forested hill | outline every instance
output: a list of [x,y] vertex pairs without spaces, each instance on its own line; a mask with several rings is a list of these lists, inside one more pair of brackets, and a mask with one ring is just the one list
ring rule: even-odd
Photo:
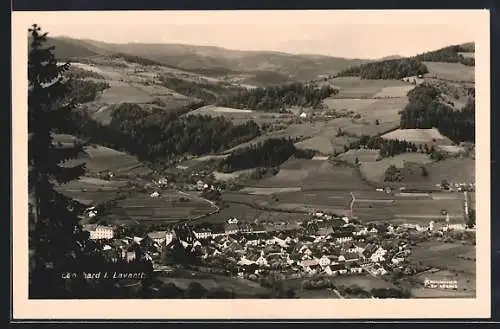
[[421,75],[422,74],[428,73],[428,69],[424,64],[417,60],[409,58],[404,58],[402,59],[397,59],[380,61],[351,67],[342,71],[337,74],[338,77],[347,76],[358,76],[363,79],[400,79],[404,77]]
[[358,76],[363,79],[400,79],[404,77],[421,75],[429,72],[424,62],[446,62],[461,63],[468,66],[475,66],[474,56],[466,56],[463,54],[473,54],[475,50],[474,43],[464,43],[466,44],[448,46],[440,49],[423,53],[412,57],[391,59],[387,59],[349,67],[339,72],[336,76]]
[[474,43],[467,43],[469,44],[458,45],[454,45],[446,47],[433,51],[420,54],[414,57],[418,60],[425,62],[459,62],[465,65],[474,66],[475,62],[474,57],[465,57],[460,53],[474,53],[475,50]]
[[282,112],[286,111],[286,107],[295,106],[311,107],[315,108],[321,104],[322,100],[339,91],[328,85],[324,85],[320,87],[312,84],[294,83],[289,84],[239,91],[235,95],[219,98],[216,103],[221,106],[252,109],[257,111],[272,112],[278,111]]
[[443,102],[441,98],[441,92],[436,88],[427,84],[423,84],[416,87],[408,93],[408,98],[409,102],[406,106],[400,113],[400,128],[405,129],[422,128],[426,129],[435,127],[445,136],[449,138],[456,143],[465,142],[475,142],[475,99],[471,96],[465,106],[460,110],[456,110]]
[[91,119],[86,112],[81,112],[73,118],[76,125],[74,135],[98,144],[133,154],[143,161],[168,161],[186,155],[200,155],[220,152],[249,141],[260,135],[260,128],[253,120],[237,125],[222,117],[213,118],[209,116],[192,115],[187,118],[175,113],[158,110],[147,111],[136,104],[123,103],[113,112],[111,121],[109,125],[103,125]]
[[260,167],[269,168],[278,166],[287,160],[292,156],[299,158],[306,158],[310,159],[315,155],[314,151],[306,149],[307,150],[297,149],[294,145],[295,141],[288,138],[271,138],[262,142],[245,147],[237,149],[226,158],[219,163],[219,170],[226,173],[245,169]]

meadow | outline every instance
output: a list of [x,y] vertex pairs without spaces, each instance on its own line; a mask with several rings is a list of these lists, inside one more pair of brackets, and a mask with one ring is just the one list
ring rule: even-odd
[[419,144],[427,144],[448,145],[453,144],[448,138],[444,136],[435,128],[431,128],[429,129],[398,129],[390,132],[386,134],[382,135],[382,138],[389,139],[403,140],[414,143]]
[[332,281],[334,285],[338,286],[342,285],[346,287],[353,285],[359,286],[361,288],[366,291],[368,291],[372,289],[395,288],[395,286],[389,282],[382,279],[378,278],[368,275],[351,275],[347,276],[338,276],[333,278]]
[[438,78],[439,79],[454,81],[462,81],[471,82],[475,81],[475,70],[473,66],[467,66],[460,63],[429,62],[424,62],[428,69],[429,69],[429,73],[426,74],[426,77]]
[[471,274],[476,274],[476,265],[475,261],[460,258],[461,255],[466,254],[475,250],[475,245],[456,243],[446,243],[435,241],[430,241],[428,242],[422,243],[412,248],[411,253],[409,257],[409,261],[421,262],[423,265],[453,272],[461,272]]
[[[363,160],[360,159],[360,170],[362,174],[368,181],[376,183],[384,183],[385,173],[388,167],[392,165],[396,166],[398,168],[403,168],[407,164],[411,163],[415,164],[424,165],[433,162],[427,154],[423,153],[404,153],[391,157],[383,158],[378,161],[370,161],[371,159],[367,157]],[[421,171],[417,174],[421,175]]]
[[[339,89],[339,93],[334,97],[341,98],[373,98],[387,87],[404,87],[408,88],[411,84],[398,80],[373,80],[361,79],[358,77],[340,77],[332,80],[331,82],[333,86]],[[397,95],[401,94],[401,90],[398,91]]]
[[84,163],[88,172],[94,174],[104,171],[111,170],[115,175],[120,174],[125,174],[135,172],[141,172],[148,171],[143,164],[138,161],[136,157],[113,149],[98,145],[90,146],[85,148],[85,154],[83,154],[78,158],[67,162],[68,165],[72,165]]
[[206,202],[197,198],[186,198],[186,196],[172,191],[165,191],[160,193],[159,197],[155,198],[150,197],[149,193],[135,193],[124,199],[119,201],[117,207],[121,209],[126,215],[134,220],[150,224],[155,224],[165,222],[173,222],[179,220],[187,219],[205,215],[216,210],[213,206]]
[[372,192],[373,197],[368,193],[355,193],[356,199],[353,205],[353,215],[362,221],[368,222],[381,221],[388,221],[396,223],[411,223],[415,224],[428,225],[430,220],[437,220],[442,221],[447,217],[440,212],[445,209],[449,214],[450,219],[457,221],[463,221],[463,197],[458,196],[454,198],[442,199],[436,199],[432,198],[432,194],[427,197],[423,196],[419,197],[385,195],[381,192]]

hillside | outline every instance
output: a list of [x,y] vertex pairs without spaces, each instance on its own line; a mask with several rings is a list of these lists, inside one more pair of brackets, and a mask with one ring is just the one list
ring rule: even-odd
[[47,45],[56,47],[54,53],[59,60],[63,60],[78,59],[86,58],[98,55],[107,55],[111,53],[105,49],[100,48],[92,44],[79,40],[68,38],[48,38]]
[[469,66],[475,66],[474,57],[468,56],[463,54],[475,53],[475,48],[474,43],[464,43],[466,44],[448,46],[440,49],[423,53],[416,56],[415,55],[415,59],[425,62],[437,62],[460,63]]
[[[173,44],[151,44],[139,43],[117,44],[88,40],[81,40],[65,38],[57,38],[56,40],[65,42],[65,46],[69,44],[73,45],[71,55],[83,57],[91,56],[96,53],[120,53],[135,56],[154,61],[166,66],[214,76],[239,75],[246,73],[249,79],[254,79],[255,71],[264,72],[278,72],[287,76],[291,80],[310,80],[321,74],[332,74],[350,66],[368,62],[368,60],[352,59],[315,55],[294,55],[280,52],[264,51],[247,51],[231,50],[219,47]],[[277,78],[273,74],[271,78]]]

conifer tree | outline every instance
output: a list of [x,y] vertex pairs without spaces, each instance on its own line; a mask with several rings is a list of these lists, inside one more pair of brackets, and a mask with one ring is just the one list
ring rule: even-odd
[[30,251],[30,298],[58,298],[67,296],[68,292],[67,282],[63,278],[63,273],[70,271],[81,261],[84,254],[89,251],[90,246],[87,233],[83,231],[78,223],[78,212],[81,208],[78,203],[55,190],[56,186],[76,179],[84,173],[85,165],[69,166],[64,162],[77,157],[83,150],[83,144],[76,143],[69,147],[58,146],[53,140],[53,134],[69,132],[71,113],[75,106],[68,96],[70,92],[70,82],[65,77],[65,73],[70,67],[69,63],[59,65],[53,53],[54,47],[44,47],[47,41],[47,33],[42,33],[40,27],[34,24],[29,30],[28,79],[28,136],[30,223],[29,245]]

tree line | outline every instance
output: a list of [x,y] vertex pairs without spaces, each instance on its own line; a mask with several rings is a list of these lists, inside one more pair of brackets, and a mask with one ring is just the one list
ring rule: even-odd
[[88,114],[81,112],[75,120],[78,122],[76,130],[78,135],[94,143],[103,145],[133,154],[143,161],[169,160],[177,156],[210,154],[222,151],[248,141],[260,135],[260,127],[253,121],[248,121],[237,126],[224,117],[211,117],[207,115],[191,115],[186,117],[159,109],[147,110],[136,104],[123,103],[114,110],[111,115],[111,122],[106,126],[90,118]]
[[398,59],[381,61],[363,64],[358,66],[352,66],[342,71],[337,74],[338,77],[349,76],[358,76],[362,79],[401,79],[410,76],[415,76],[428,73],[428,68],[418,60],[410,58],[404,58],[402,59]]
[[445,136],[449,138],[455,143],[466,142],[475,142],[475,102],[474,98],[470,98],[465,106],[461,109],[457,110],[445,104],[441,100],[439,90],[432,86],[424,84],[416,87],[408,93],[408,98],[409,102],[400,113],[400,128],[405,129],[411,129],[418,128],[427,129],[435,127]]
[[459,45],[454,45],[446,47],[433,51],[423,53],[416,56],[415,57],[417,60],[431,62],[448,62],[461,63],[470,66],[474,66],[475,62],[474,57],[467,58],[460,54],[460,52],[470,52],[470,48]]
[[71,90],[69,96],[77,103],[85,103],[93,101],[106,89],[110,88],[109,82],[102,81],[94,82],[94,81],[77,78],[78,79],[70,79],[69,85]]
[[221,97],[217,100],[217,105],[222,106],[237,108],[249,109],[257,111],[270,112],[287,112],[286,107],[291,106],[311,107],[315,108],[321,105],[322,100],[338,92],[338,90],[326,85],[319,87],[312,84],[306,84],[298,82],[298,83],[287,84],[275,86],[262,87],[246,90],[239,90],[234,94],[229,96]]
[[105,78],[102,74],[92,71],[83,69],[78,67],[73,66],[68,70],[67,75],[70,77],[76,79],[85,79],[90,78],[104,80]]
[[246,169],[258,167],[264,167],[269,168],[278,166],[287,160],[293,155],[299,158],[312,158],[314,155],[314,151],[297,149],[294,144],[295,141],[290,138],[271,138],[264,141],[238,149],[233,152],[218,164],[218,170],[226,173]]
[[350,149],[358,149],[362,148],[369,149],[378,149],[381,157],[389,157],[393,156],[407,152],[416,152],[420,149],[424,149],[422,145],[417,146],[415,143],[403,140],[385,139],[379,136],[362,135],[359,139],[352,142],[345,146],[344,152],[346,152]]

